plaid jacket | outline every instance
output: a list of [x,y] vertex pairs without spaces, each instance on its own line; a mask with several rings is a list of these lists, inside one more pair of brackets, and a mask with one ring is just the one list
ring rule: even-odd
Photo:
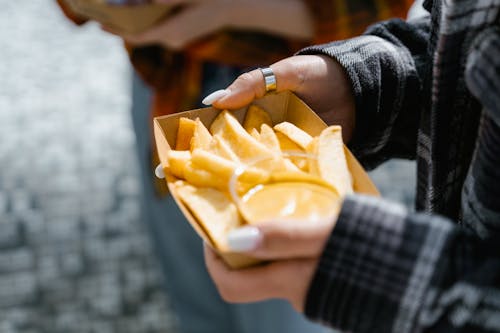
[[431,13],[430,17],[411,22],[393,20],[373,26],[362,37],[305,49],[302,54],[325,54],[335,58],[344,66],[351,80],[356,99],[358,118],[356,135],[350,146],[366,166],[373,167],[391,157],[417,158],[418,172],[416,213],[410,213],[398,205],[376,198],[353,196],[346,199],[336,225],[322,256],[307,297],[306,313],[309,317],[346,331],[359,332],[500,332],[500,13],[500,0],[427,0],[424,5]]
[[199,105],[204,63],[212,63],[239,67],[242,71],[251,67],[267,65],[291,55],[298,50],[308,45],[348,38],[361,34],[370,23],[395,17],[404,17],[414,0],[303,0],[310,10],[315,24],[315,34],[312,40],[301,40],[285,38],[258,31],[238,31],[226,29],[191,44],[182,52],[173,52],[160,46],[142,47],[135,48],[128,44],[129,54],[134,67],[144,80],[154,88],[155,94],[152,109],[152,117],[191,109]]

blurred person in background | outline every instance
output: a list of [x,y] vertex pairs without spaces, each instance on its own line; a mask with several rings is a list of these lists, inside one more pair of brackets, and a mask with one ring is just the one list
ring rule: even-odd
[[[216,333],[257,332],[320,332],[323,328],[308,322],[283,301],[270,301],[244,305],[228,304],[222,300],[204,268],[202,246],[200,240],[166,191],[164,181],[154,178],[154,169],[158,162],[152,137],[152,118],[201,106],[201,98],[214,89],[225,86],[237,76],[250,68],[269,64],[293,53],[306,45],[350,37],[359,34],[372,22],[392,17],[404,17],[413,1],[389,0],[364,1],[328,0],[205,1],[157,0],[164,3],[184,5],[176,14],[167,18],[149,30],[135,35],[121,34],[135,69],[132,92],[133,97],[132,116],[136,137],[143,188],[143,218],[148,227],[164,274],[166,289],[179,321],[179,327],[182,332],[212,332]],[[68,16],[78,23],[84,23],[65,7],[63,1],[59,1]],[[110,32],[118,34],[107,27]]]
[[[417,160],[418,176],[415,214],[386,199],[355,194],[346,196],[338,217],[317,223],[273,221],[232,231],[228,236],[230,249],[273,262],[266,265],[240,270],[229,270],[210,248],[206,247],[207,266],[225,299],[234,302],[251,302],[274,298],[288,299],[295,309],[312,319],[347,332],[359,333],[452,332],[500,332],[500,57],[500,0],[462,1],[427,0],[423,3],[430,14],[409,21],[391,20],[372,25],[363,36],[305,48],[296,55],[270,65],[277,82],[276,91],[292,90],[328,123],[341,125],[345,141],[365,168],[373,168],[389,158],[401,157]],[[238,109],[265,95],[266,89],[261,71],[254,70],[239,78],[212,102],[215,107],[223,109]]]

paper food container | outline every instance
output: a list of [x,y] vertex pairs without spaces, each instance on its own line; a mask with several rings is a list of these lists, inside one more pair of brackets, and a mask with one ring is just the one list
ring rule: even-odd
[[149,1],[129,1],[125,0],[121,1],[97,0],[64,0],[72,11],[76,14],[84,18],[97,21],[120,32],[129,33],[138,33],[143,31],[152,26],[169,13],[175,6],[164,4],[149,3]]
[[[289,121],[313,136],[318,136],[327,125],[301,100],[289,91],[275,94],[269,94],[262,98],[251,102],[260,106],[270,114],[274,125],[283,121]],[[192,119],[200,118],[204,125],[208,128],[221,110],[209,107],[154,118],[154,134],[161,163],[164,167],[168,166],[167,152],[175,146],[179,118],[184,117]],[[346,158],[353,180],[354,192],[378,196],[379,192],[363,168],[346,147]],[[167,184],[175,201],[189,222],[201,238],[217,250],[197,220],[179,198],[173,184],[177,179],[165,171]],[[251,258],[240,253],[235,253],[218,251],[223,260],[232,268],[241,268],[260,262],[254,258]],[[235,116],[241,123],[246,113],[246,107],[233,112]]]

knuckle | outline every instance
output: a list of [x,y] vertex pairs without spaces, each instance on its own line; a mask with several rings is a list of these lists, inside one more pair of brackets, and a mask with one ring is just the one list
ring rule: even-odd
[[250,73],[252,72],[246,72],[238,76],[238,81],[243,83],[245,84],[252,83],[254,80],[254,76]]

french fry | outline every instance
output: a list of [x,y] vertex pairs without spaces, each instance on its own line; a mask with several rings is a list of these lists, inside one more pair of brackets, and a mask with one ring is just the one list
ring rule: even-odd
[[242,126],[234,116],[227,111],[222,111],[216,118],[209,129],[213,135],[220,135],[221,138],[226,141],[230,148],[243,163],[251,162],[257,158],[273,158],[276,154],[249,134]]
[[252,128],[249,132],[252,137],[253,137],[258,141],[260,141],[260,134],[256,128]]
[[238,162],[241,160],[236,155],[231,149],[225,140],[219,135],[214,135],[211,142],[209,148],[206,150],[220,156],[231,161]]
[[196,126],[196,122],[193,120],[182,116],[179,120],[178,130],[177,132],[175,148],[177,150],[189,150],[192,137],[193,137]]
[[195,127],[193,135],[190,144],[190,150],[192,151],[195,149],[200,148],[205,149],[209,148],[210,144],[212,140],[212,136],[208,130],[205,126],[200,120],[198,117],[195,121]]
[[209,130],[212,135],[219,135],[221,136],[223,131],[224,131],[226,124],[225,115],[230,112],[226,110],[219,112],[219,113],[210,125]]
[[[285,153],[291,154],[295,153],[300,154],[305,152],[301,147],[286,136],[280,132],[276,132],[276,136],[278,139],[280,145],[280,149]],[[288,159],[292,161],[299,169],[308,172],[308,163],[306,158],[297,156],[289,155]]]
[[200,188],[187,184],[176,186],[177,193],[181,200],[193,214],[204,231],[215,247],[220,250],[224,251],[228,251],[227,239],[227,235],[229,231],[242,225],[243,221],[236,206],[225,193],[212,188]]
[[348,168],[343,145],[341,127],[339,126],[329,126],[321,132],[318,138],[317,149],[317,166],[319,174],[322,178],[331,183],[338,191],[341,196],[352,193],[353,191],[351,175]]
[[270,126],[266,124],[262,124],[261,128],[260,129],[260,142],[273,151],[279,153],[281,152],[280,143],[276,135],[276,134]]
[[263,109],[257,105],[250,105],[247,111],[243,122],[243,126],[246,131],[250,133],[253,128],[259,130],[263,124],[265,124],[272,127],[272,121],[270,115]]
[[181,179],[185,179],[185,173],[186,165],[190,162],[191,158],[191,152],[184,150],[171,150],[167,152],[167,156],[169,165],[168,171],[174,176]]
[[301,149],[305,150],[308,145],[312,139],[311,135],[310,135],[304,131],[293,124],[288,122],[282,122],[274,126],[274,130],[281,133],[287,137],[292,141],[298,145]]
[[303,171],[294,163],[288,158],[284,158],[284,170],[288,171],[297,172]]
[[[261,127],[260,138],[260,142],[270,149],[278,154],[283,155],[280,147],[280,143],[276,135],[276,133],[271,127],[264,123]],[[288,158],[283,156],[283,171],[292,171],[297,172],[301,170]]]
[[227,191],[228,187],[228,183],[221,181],[218,175],[206,170],[195,167],[192,162],[186,164],[184,171],[184,175],[187,182],[195,186],[200,187],[208,187],[218,189],[223,191]]
[[[228,182],[238,167],[239,165],[232,161],[228,160],[209,152],[199,149],[195,149],[192,154],[192,162],[194,167],[203,169],[219,176],[219,182]],[[269,172],[253,167],[247,167],[238,179],[239,181],[254,184],[264,183],[268,181],[270,177]]]
[[318,167],[317,159],[318,151],[318,137],[314,137],[311,141],[306,148],[306,152],[308,155],[308,172],[311,174],[319,177],[320,173]]
[[297,144],[291,140],[285,135],[280,132],[275,132],[277,138],[280,146],[281,151],[288,152],[303,152],[304,150]]

